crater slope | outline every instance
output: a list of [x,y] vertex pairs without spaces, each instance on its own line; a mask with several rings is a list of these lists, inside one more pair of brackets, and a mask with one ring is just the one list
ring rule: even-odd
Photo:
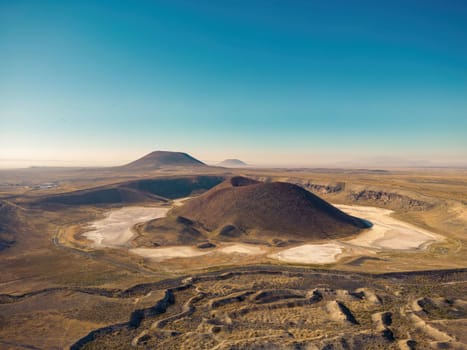
[[370,226],[368,222],[346,214],[315,195],[296,185],[278,182],[272,183],[264,183],[242,177],[233,177],[199,196],[188,201],[183,205],[172,210],[167,217],[147,224],[142,231],[156,235],[161,232],[161,227],[166,231],[179,231],[178,227],[172,224],[175,222],[190,226],[205,234],[205,238],[215,238],[220,240],[259,241],[274,239],[291,240],[317,240],[341,237],[356,234],[361,230]]
[[220,176],[200,176],[189,176],[163,177],[152,179],[145,179],[127,182],[114,185],[104,186],[43,197],[37,200],[38,203],[51,203],[71,205],[123,204],[147,202],[165,202],[169,200],[188,196],[205,191],[217,185],[225,179]]
[[7,248],[11,246],[15,243],[16,237],[15,232],[15,226],[17,225],[18,217],[17,219],[18,213],[17,215],[18,208],[11,204],[5,201],[0,201],[0,251]]

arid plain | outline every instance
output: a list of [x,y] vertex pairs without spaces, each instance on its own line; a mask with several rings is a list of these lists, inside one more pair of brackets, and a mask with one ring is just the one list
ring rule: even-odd
[[465,349],[467,342],[463,331],[467,326],[467,235],[467,171],[463,169],[435,168],[411,169],[264,169],[251,167],[229,168],[207,166],[184,153],[154,152],[128,165],[110,168],[36,168],[0,171],[0,348],[13,349],[330,349]]

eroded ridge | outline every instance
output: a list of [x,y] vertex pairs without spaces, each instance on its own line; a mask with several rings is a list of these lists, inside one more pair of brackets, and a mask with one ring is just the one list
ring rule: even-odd
[[[71,349],[144,349],[148,348],[169,349],[251,349],[264,348],[323,349],[357,349],[368,348],[369,343],[375,349],[426,349],[439,347],[457,349],[464,349],[465,340],[459,328],[465,325],[467,310],[465,297],[465,279],[467,271],[395,274],[374,276],[348,273],[303,270],[251,269],[204,274],[171,281],[160,300],[153,307],[134,311],[130,316],[128,322],[95,330],[75,343]],[[420,297],[435,285],[437,297]],[[143,288],[134,288],[142,293],[163,284],[148,284]]]

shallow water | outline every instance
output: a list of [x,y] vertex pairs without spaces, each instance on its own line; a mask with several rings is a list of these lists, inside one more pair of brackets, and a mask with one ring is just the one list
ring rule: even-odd
[[[443,239],[443,237],[405,222],[396,219],[390,216],[394,212],[381,208],[362,206],[334,205],[348,214],[370,221],[374,225],[370,228],[366,229],[355,238],[348,240],[343,239],[324,243],[308,243],[296,247],[284,249],[268,256],[284,262],[310,264],[326,264],[335,262],[343,255],[351,255],[362,249],[373,251],[386,250],[407,250],[422,249],[433,242]],[[92,230],[83,235],[93,242],[93,247],[97,248],[112,247],[128,247],[128,243],[135,236],[131,229],[135,224],[157,218],[164,217],[171,208],[141,207],[126,207],[110,211],[105,218],[92,223]],[[266,253],[268,249],[262,246],[241,243],[224,245],[208,251],[204,251],[188,246],[180,246],[156,248],[140,248],[130,249],[130,252],[160,261],[175,258],[187,258],[215,253],[232,254],[261,255]],[[179,201],[173,205],[180,205]]]
[[306,244],[296,247],[283,250],[275,254],[270,255],[269,257],[285,262],[309,264],[324,264],[336,262],[338,255],[342,253],[343,249],[340,245],[333,243],[327,243],[325,244]]
[[334,205],[348,214],[370,221],[372,224],[371,228],[366,229],[356,237],[350,240],[337,240],[330,243],[322,244],[306,244],[296,247],[283,250],[268,257],[286,262],[294,263],[313,264],[323,264],[336,262],[344,251],[347,255],[351,255],[363,248],[375,252],[381,250],[405,250],[424,249],[431,243],[443,239],[443,237],[405,222],[396,219],[390,216],[394,211],[375,207],[340,205]]
[[123,208],[111,210],[105,217],[92,223],[92,230],[83,234],[88,239],[94,242],[92,246],[98,248],[111,247],[125,247],[134,236],[132,228],[135,224],[147,221],[153,219],[163,217],[167,214],[169,208],[141,207],[123,207]]
[[130,252],[145,257],[150,258],[156,261],[162,261],[174,258],[188,258],[196,256],[200,256],[205,255],[211,253],[208,251],[201,251],[193,247],[189,246],[175,246],[173,247],[149,248],[138,248],[130,249]]
[[348,214],[366,219],[373,223],[372,227],[364,231],[355,238],[344,243],[346,243],[358,246],[378,249],[405,250],[421,249],[425,247],[430,243],[443,239],[441,236],[428,231],[408,223],[394,218],[390,216],[394,211],[380,208],[361,206],[335,205],[340,209]]
[[217,249],[218,253],[219,252],[227,254],[235,253],[251,255],[257,255],[261,254],[265,252],[263,248],[260,247],[262,246],[251,244],[232,244],[234,245],[230,245]]

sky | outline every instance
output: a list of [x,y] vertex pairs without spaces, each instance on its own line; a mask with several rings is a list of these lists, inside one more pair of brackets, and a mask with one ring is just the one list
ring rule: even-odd
[[396,165],[467,165],[467,2],[462,0],[319,1],[183,0],[152,1],[40,0],[0,0],[0,167],[40,165],[116,165],[135,159],[154,150],[183,151],[210,163],[229,158],[239,158],[252,164],[281,166]]

